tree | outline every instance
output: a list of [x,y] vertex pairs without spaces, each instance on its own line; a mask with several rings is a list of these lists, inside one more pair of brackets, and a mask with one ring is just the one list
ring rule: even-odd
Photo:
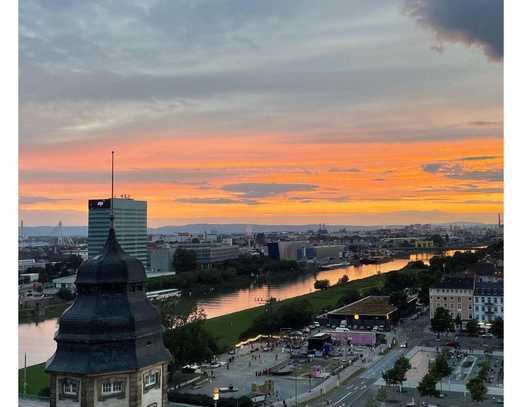
[[189,250],[181,248],[177,248],[175,252],[173,259],[173,264],[176,272],[184,272],[193,271],[197,269],[197,258],[196,254],[193,250]]
[[475,319],[468,321],[466,325],[466,331],[469,336],[477,336],[480,330],[477,319],[476,321]]
[[434,374],[430,370],[418,384],[417,389],[422,396],[432,396],[436,397],[439,393],[436,388],[437,381],[438,381]]
[[376,396],[376,400],[381,402],[385,402],[387,399],[387,392],[385,387],[384,386],[380,386],[378,390]]
[[75,297],[75,295],[68,289],[64,287],[62,287],[58,292],[56,295],[57,295],[57,297],[65,301],[72,301]]
[[218,350],[215,340],[209,334],[204,327],[206,317],[203,311],[196,307],[186,314],[175,314],[175,306],[172,301],[165,300],[159,303],[160,316],[166,329],[164,333],[164,341],[166,346],[173,356],[174,362],[177,366],[181,366],[187,363],[209,361]]
[[392,384],[399,385],[402,387],[402,383],[406,380],[406,375],[407,371],[411,368],[411,363],[402,355],[395,363],[392,368],[384,372],[382,376],[385,381],[388,385]]
[[447,357],[446,353],[442,353],[437,356],[431,369],[430,369],[432,373],[437,381],[441,380],[441,379],[450,375],[453,369],[449,366]]
[[400,310],[406,307],[408,303],[408,299],[406,294],[402,291],[397,291],[390,294],[390,303],[397,307]]
[[433,331],[438,332],[442,332],[449,331],[453,329],[453,321],[449,312],[449,311],[442,307],[438,307],[435,312],[434,318],[431,321]]
[[503,338],[504,325],[503,320],[504,319],[498,318],[492,322],[491,329],[491,333],[497,337],[498,338]]
[[487,359],[480,363],[479,367],[479,372],[477,376],[482,380],[486,380],[488,376],[488,372],[490,368],[490,363],[488,359]]
[[455,326],[459,327],[459,329],[462,329],[462,324],[463,324],[460,314],[457,314],[454,320]]
[[444,246],[444,241],[442,237],[438,234],[437,234],[430,236],[430,240],[432,240],[433,241],[435,246],[440,247]]
[[321,280],[316,280],[314,284],[314,288],[316,289],[325,290],[329,288],[330,284],[329,280],[325,279]]
[[378,407],[379,405],[374,397],[369,397],[366,402],[365,407]]
[[345,284],[349,282],[349,278],[348,275],[344,274],[339,280],[339,282],[338,280],[339,285]]
[[470,393],[472,400],[478,402],[485,400],[487,393],[487,389],[484,383],[484,380],[479,377],[476,377],[470,380],[469,380],[466,386],[467,389]]

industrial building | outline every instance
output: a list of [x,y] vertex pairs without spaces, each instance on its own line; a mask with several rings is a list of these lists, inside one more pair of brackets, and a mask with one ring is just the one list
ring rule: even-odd
[[398,308],[390,303],[390,296],[367,296],[367,297],[324,314],[322,318],[326,319],[329,325],[338,326],[343,326],[350,329],[372,329],[376,328],[387,331],[398,322],[400,317]]
[[279,241],[277,242],[272,242],[267,244],[268,251],[268,255],[272,258],[276,260],[296,260],[300,257],[302,257],[302,254],[305,249],[311,247],[311,244],[305,241]]
[[239,247],[232,245],[218,243],[204,242],[202,243],[179,243],[172,245],[166,245],[150,249],[150,274],[155,273],[170,273],[175,272],[174,265],[174,257],[175,253],[178,248],[195,252],[198,265],[202,268],[210,268],[217,264],[221,264],[228,260],[238,259],[239,255]]

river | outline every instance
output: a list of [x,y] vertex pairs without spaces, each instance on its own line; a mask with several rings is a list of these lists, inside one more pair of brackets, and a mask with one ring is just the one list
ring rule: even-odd
[[[205,311],[207,318],[211,318],[262,305],[270,296],[281,300],[309,293],[315,291],[314,286],[315,279],[328,279],[333,285],[344,275],[348,275],[350,281],[365,278],[370,276],[403,268],[410,261],[422,260],[427,263],[434,253],[423,252],[411,255],[409,259],[394,259],[386,263],[344,267],[336,269],[321,271],[315,275],[308,274],[294,280],[259,286],[254,286],[229,293],[221,293],[197,301],[198,306]],[[54,334],[57,329],[57,318],[35,323],[29,323],[19,324],[19,366],[23,367],[25,353],[27,356],[27,366],[43,362],[49,358],[55,350]],[[455,251],[447,251],[446,255],[452,255]]]

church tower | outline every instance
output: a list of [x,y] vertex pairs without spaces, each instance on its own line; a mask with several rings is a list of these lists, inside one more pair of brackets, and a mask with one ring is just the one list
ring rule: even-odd
[[46,370],[50,377],[50,407],[167,407],[167,367],[171,357],[163,342],[161,321],[158,312],[147,298],[144,285],[145,273],[142,262],[122,251],[112,226],[102,252],[81,265],[76,280],[77,298],[59,319],[59,328],[55,336],[57,347],[55,354],[47,361]]

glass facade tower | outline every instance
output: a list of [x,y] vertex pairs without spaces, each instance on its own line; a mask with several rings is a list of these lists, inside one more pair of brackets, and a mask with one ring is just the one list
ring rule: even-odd
[[109,232],[110,227],[111,207],[114,206],[114,226],[120,245],[126,253],[140,260],[145,268],[148,268],[147,229],[147,202],[134,200],[129,198],[115,198],[113,199],[107,199],[89,200],[88,239],[88,256],[91,258],[101,253]]

